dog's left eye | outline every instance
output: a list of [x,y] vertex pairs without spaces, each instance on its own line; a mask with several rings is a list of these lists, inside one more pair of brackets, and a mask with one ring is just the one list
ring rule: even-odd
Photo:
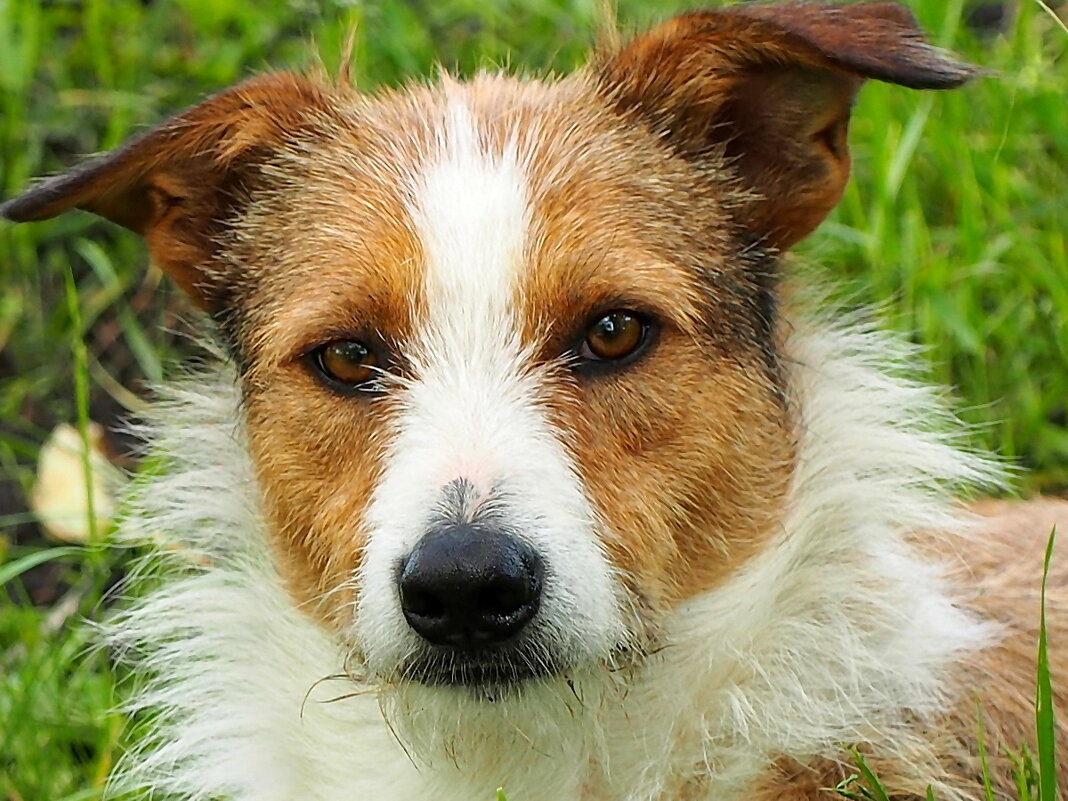
[[368,387],[379,372],[378,358],[373,350],[365,343],[355,340],[336,340],[316,348],[311,354],[313,366],[330,382],[348,389],[362,389]]

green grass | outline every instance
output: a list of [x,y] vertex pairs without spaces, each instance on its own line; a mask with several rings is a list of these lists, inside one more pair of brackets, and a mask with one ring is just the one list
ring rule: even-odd
[[[991,75],[956,93],[923,94],[876,84],[864,89],[851,131],[856,175],[835,215],[800,249],[806,262],[819,263],[851,302],[882,304],[887,322],[927,345],[933,379],[953,387],[978,440],[1026,466],[1025,490],[1068,488],[1068,228],[1062,219],[1068,204],[1068,35],[1034,0],[1024,0],[1007,35],[979,42],[960,29],[960,0],[913,0],[909,3],[937,40],[990,69]],[[110,710],[117,694],[103,655],[86,651],[91,635],[79,619],[100,617],[108,584],[122,571],[125,555],[98,545],[86,551],[48,550],[26,510],[38,450],[55,423],[112,419],[143,404],[144,380],[157,380],[186,351],[183,301],[150,269],[137,239],[87,215],[73,214],[41,225],[0,227],[0,576],[6,586],[0,597],[0,794],[4,801],[99,798],[104,776],[116,757],[122,720]],[[371,87],[431,74],[437,62],[462,72],[504,65],[537,72],[572,69],[595,37],[601,0],[383,0],[374,3],[304,0],[156,0],[0,0],[0,196],[12,196],[36,176],[68,167],[82,154],[115,146],[133,132],[212,91],[267,67],[311,65],[316,49],[329,67],[337,64],[345,29],[355,24],[359,43],[354,68],[360,86]],[[619,17],[630,28],[693,3],[619,0]]]
[[1068,37],[1035,2],[1022,2],[1020,16],[1008,37],[975,50],[954,35],[957,2],[925,4],[934,12],[923,17],[945,45],[958,41],[963,52],[994,72],[963,91],[948,95],[911,95],[881,84],[867,87],[854,117],[855,177],[837,214],[812,241],[809,251],[820,263],[831,266],[859,298],[890,302],[890,322],[929,346],[935,380],[954,387],[967,406],[964,418],[984,428],[986,442],[1034,472],[1024,481],[1030,487],[1063,487],[1068,479],[1068,433],[1065,394],[1068,384],[1068,330],[1064,325],[1068,294],[1068,228],[1059,219],[1068,199],[1068,189],[1060,179],[1068,168],[1068,118],[1062,98],[1068,75]]
[[1057,801],[1057,774],[1056,727],[1051,674],[1049,662],[1046,616],[1046,590],[1056,537],[1056,529],[1050,535],[1045,555],[1042,583],[1042,600],[1038,648],[1036,684],[1036,741],[1038,756],[1038,801]]

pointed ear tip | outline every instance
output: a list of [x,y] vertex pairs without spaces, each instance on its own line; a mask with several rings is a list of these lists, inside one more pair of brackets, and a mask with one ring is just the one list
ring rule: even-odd
[[33,221],[42,218],[34,214],[35,205],[32,201],[32,192],[20,195],[0,203],[0,217],[12,223],[20,223]]
[[34,222],[49,219],[72,207],[75,204],[63,202],[67,194],[65,176],[61,175],[40,181],[26,189],[21,194],[0,203],[0,217],[14,223]]
[[949,58],[945,58],[942,62],[939,69],[926,75],[927,80],[916,87],[922,89],[952,89],[961,87],[975,79],[994,76],[994,71],[979,66]]
[[889,49],[873,60],[858,59],[855,65],[846,64],[863,77],[918,90],[945,90],[958,88],[976,78],[987,77],[995,73],[990,70],[961,60],[950,51],[922,40],[912,39],[896,50]]

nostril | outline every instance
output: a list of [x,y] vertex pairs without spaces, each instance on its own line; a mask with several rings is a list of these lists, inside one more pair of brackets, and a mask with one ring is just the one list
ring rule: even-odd
[[408,613],[426,618],[439,618],[445,615],[445,606],[441,600],[432,593],[415,589],[404,589],[402,584],[402,606]]
[[503,578],[489,584],[477,592],[476,603],[488,616],[509,617],[521,611],[528,606],[536,595],[535,582],[525,576]]

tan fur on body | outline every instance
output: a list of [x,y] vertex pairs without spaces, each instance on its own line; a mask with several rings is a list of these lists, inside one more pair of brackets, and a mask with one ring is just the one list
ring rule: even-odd
[[[953,678],[955,699],[948,714],[933,723],[926,732],[931,751],[913,754],[913,760],[889,759],[862,747],[865,760],[894,801],[911,801],[926,798],[926,785],[916,783],[916,765],[928,766],[919,774],[941,779],[968,798],[984,798],[979,736],[981,726],[990,779],[997,799],[1018,799],[1013,758],[1026,746],[1035,755],[1035,721],[1034,696],[1041,590],[1041,566],[1052,529],[1068,533],[1068,500],[1041,499],[1027,502],[983,501],[974,506],[980,524],[966,539],[925,536],[916,540],[933,558],[949,560],[959,588],[973,590],[961,598],[961,604],[1004,626],[997,644],[977,654],[972,662],[960,665]],[[774,768],[775,774],[754,788],[752,801],[831,801],[842,797],[833,789],[858,771],[850,755],[844,752],[839,760],[820,760],[804,765],[787,759]],[[1063,544],[1053,556],[1046,592],[1048,652],[1053,680],[1058,743],[1068,742],[1068,695],[1062,677],[1068,676],[1068,616],[1068,565]],[[1058,787],[1068,787],[1068,760],[1058,761]]]
[[1064,744],[1068,741],[1068,621],[1068,561],[1062,535],[1068,531],[1068,500],[1037,500],[1026,503],[986,501],[974,508],[983,518],[979,533],[946,555],[953,562],[959,586],[974,591],[961,602],[1003,626],[1003,635],[995,646],[976,655],[975,661],[963,665],[955,680],[960,697],[946,725],[947,753],[955,756],[964,775],[974,775],[977,749],[975,721],[980,707],[983,716],[987,754],[996,789],[1012,798],[1015,791],[1011,775],[1012,763],[1006,754],[1018,752],[1022,744],[1028,744],[1034,754],[1034,694],[1041,584],[1040,568],[1052,529],[1056,527],[1059,534],[1046,589],[1048,652],[1053,682],[1059,751],[1059,787],[1068,788],[1068,760],[1063,757]]

